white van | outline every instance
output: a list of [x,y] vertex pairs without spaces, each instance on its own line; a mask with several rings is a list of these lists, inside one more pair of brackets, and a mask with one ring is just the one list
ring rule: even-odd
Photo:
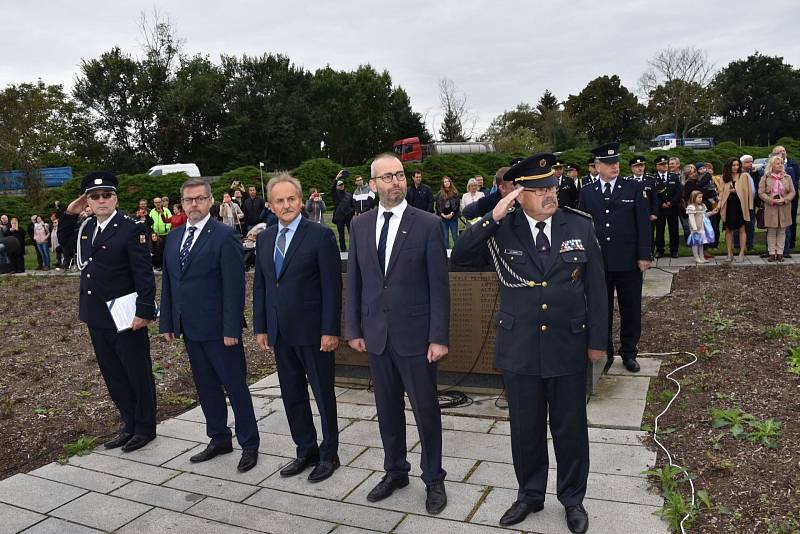
[[189,177],[201,177],[200,171],[197,165],[193,163],[185,164],[178,163],[178,164],[157,165],[152,167],[148,170],[147,174],[151,176],[162,176],[171,173],[184,172]]

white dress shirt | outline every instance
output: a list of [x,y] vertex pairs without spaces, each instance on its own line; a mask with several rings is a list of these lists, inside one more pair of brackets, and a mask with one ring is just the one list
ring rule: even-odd
[[210,212],[201,220],[197,224],[192,225],[188,220],[185,225],[185,229],[179,250],[181,250],[189,234],[189,228],[193,226],[196,228],[193,238],[192,242],[187,253],[188,254],[196,243],[204,227],[210,218]]
[[101,223],[97,223],[92,239],[92,245],[98,234],[99,233],[105,230],[105,229],[110,222],[117,214],[117,210],[115,209],[110,216]]
[[389,221],[385,258],[384,272],[386,272],[392,252],[393,244],[395,240],[403,214],[409,204],[404,198],[400,204],[389,210],[385,209],[381,203],[378,207],[376,226],[376,248],[379,244],[381,231],[385,222],[384,213],[387,211],[391,211],[393,214]]
[[[525,216],[527,220],[534,240],[535,245],[536,238],[540,230],[535,226],[539,221],[531,217],[525,212]],[[552,248],[551,232],[552,224],[552,216],[544,220],[545,226],[543,230]]]
[[600,192],[604,194],[605,187],[605,183],[610,183],[611,185],[611,190],[610,188],[612,195],[615,188],[616,180],[617,182],[618,178],[619,177],[615,178],[609,182],[605,182],[604,180],[600,179],[599,180],[600,186],[601,184],[601,188]]

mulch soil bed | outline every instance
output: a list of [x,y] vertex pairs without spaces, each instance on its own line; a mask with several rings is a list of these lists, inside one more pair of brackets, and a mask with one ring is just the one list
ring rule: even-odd
[[[708,493],[711,507],[701,503],[688,532],[729,533],[800,533],[800,375],[789,373],[788,348],[800,346],[800,307],[800,266],[771,266],[692,268],[682,270],[673,280],[673,291],[667,296],[644,302],[641,352],[691,351],[699,356],[698,363],[673,375],[682,385],[682,392],[665,415],[659,419],[659,439],[672,453],[675,463],[687,467],[697,488]],[[651,381],[643,428],[652,430],[654,417],[664,409],[677,388],[665,375],[692,359],[687,355],[664,357],[659,377]],[[688,499],[690,490],[687,481],[677,482],[678,492]],[[769,419],[782,424],[779,432],[770,432]],[[668,463],[665,455],[658,449],[658,468]],[[793,325],[776,332],[774,327],[780,324]],[[653,477],[653,483],[661,487],[661,478]]]
[[[79,321],[77,305],[79,278],[75,276],[39,276],[25,277],[3,276],[0,280],[0,448],[3,458],[0,468],[0,479],[35,468],[66,456],[65,446],[85,436],[98,438],[98,444],[117,431],[119,418],[98,368],[85,324]],[[174,416],[196,405],[196,393],[186,352],[182,341],[166,342],[157,332],[157,324],[150,324],[150,340],[158,400],[158,421]],[[251,384],[275,370],[272,352],[265,353],[257,347],[252,328],[247,328],[243,338],[248,364],[248,379]],[[246,319],[251,323],[251,291],[247,288]],[[248,276],[248,287],[253,278]]]

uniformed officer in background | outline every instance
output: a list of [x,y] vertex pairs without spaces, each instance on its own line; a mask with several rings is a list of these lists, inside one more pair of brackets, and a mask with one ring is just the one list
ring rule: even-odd
[[558,206],[565,207],[577,208],[578,204],[578,190],[574,182],[563,174],[564,170],[564,163],[560,161],[556,161],[552,168],[554,175],[557,180],[557,190]]
[[496,318],[495,367],[502,369],[509,407],[513,463],[519,486],[518,498],[499,520],[502,527],[521,523],[529,514],[543,510],[548,477],[547,428],[548,413],[557,462],[557,497],[564,507],[568,526],[572,532],[587,532],[588,516],[582,504],[585,495],[589,464],[589,450],[586,413],[586,362],[601,360],[607,345],[607,311],[601,252],[591,220],[587,215],[570,208],[558,208],[556,192],[558,183],[551,169],[556,156],[544,153],[532,156],[512,167],[505,175],[506,180],[512,179],[518,188],[500,200],[494,209],[464,232],[452,252],[451,259],[454,264],[469,265],[481,256],[494,262],[501,284],[501,303]]
[[651,233],[649,219],[649,200],[641,182],[619,178],[619,143],[609,143],[593,149],[600,178],[593,186],[584,188],[581,193],[581,208],[592,216],[603,255],[608,308],[608,342],[606,372],[613,362],[614,348],[612,335],[614,296],[616,290],[620,314],[620,354],[627,371],[638,372],[640,368],[636,359],[641,331],[641,307],[643,272],[650,267]]
[[582,184],[581,180],[579,176],[579,169],[577,165],[571,164],[567,164],[567,175],[573,182],[575,186],[577,192],[579,197],[581,187],[582,189]]
[[649,220],[651,224],[651,230],[654,236],[656,225],[656,221],[658,217],[659,203],[659,198],[656,189],[656,182],[655,177],[645,172],[646,159],[642,156],[634,156],[629,162],[632,174],[624,179],[633,180],[639,182],[643,185],[644,190],[649,200]]
[[[156,318],[155,282],[148,244],[149,229],[117,210],[117,176],[107,172],[91,172],[81,182],[82,195],[70,203],[59,224],[58,237],[60,243],[77,242],[77,265],[81,272],[79,308],[79,319],[87,324],[97,361],[111,397],[121,416],[124,425],[116,436],[104,444],[107,449],[121,447],[124,452],[135,451],[156,438],[156,398],[147,325]],[[135,316],[129,329],[118,332],[106,302],[137,292]],[[79,214],[88,206],[95,216],[87,218],[78,228]]]
[[680,176],[676,173],[667,171],[667,164],[669,159],[665,156],[659,156],[655,159],[656,173],[656,190],[660,203],[656,222],[655,235],[653,245],[655,249],[655,258],[662,258],[665,253],[664,230],[668,225],[669,237],[669,247],[670,257],[677,258],[679,245],[678,225],[681,205],[682,191]]
[[586,162],[588,170],[588,174],[581,178],[581,188],[596,182],[598,178],[597,169],[596,171],[595,161],[594,157],[590,157]]

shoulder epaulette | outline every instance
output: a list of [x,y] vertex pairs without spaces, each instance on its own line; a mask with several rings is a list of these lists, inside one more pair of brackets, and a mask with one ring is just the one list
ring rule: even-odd
[[565,210],[586,218],[590,220],[592,220],[592,216],[588,213],[569,206],[561,206],[561,208]]

